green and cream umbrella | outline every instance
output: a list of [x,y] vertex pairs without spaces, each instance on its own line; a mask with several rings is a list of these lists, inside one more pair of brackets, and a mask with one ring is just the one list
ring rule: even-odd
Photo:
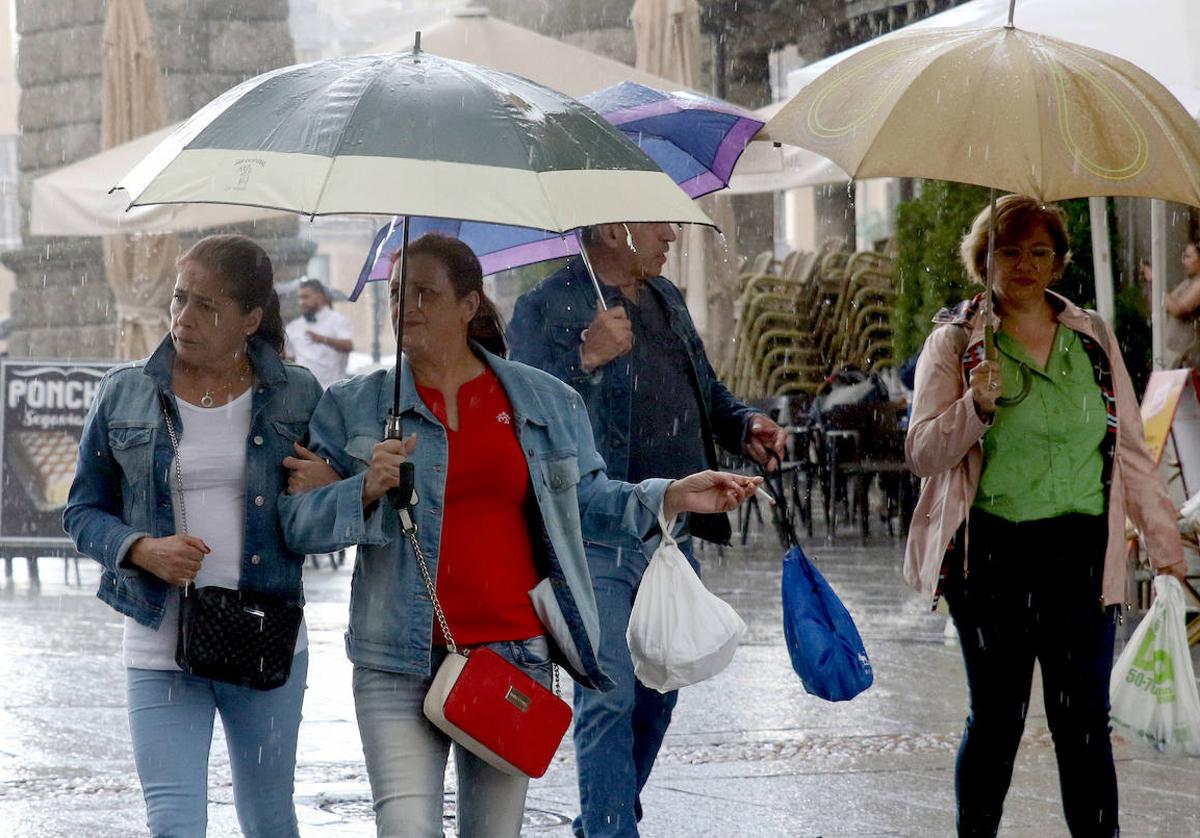
[[[230,204],[291,211],[312,217],[333,214],[441,217],[521,226],[563,233],[593,224],[623,222],[713,223],[669,177],[617,128],[573,98],[511,74],[422,52],[419,48],[407,53],[337,58],[278,69],[250,79],[216,98],[169,135],[113,188],[128,192],[131,206],[184,203]],[[399,375],[396,400],[387,435],[399,435]],[[401,258],[401,307],[406,266]]]
[[562,232],[597,223],[632,221],[712,223],[659,167],[617,129],[575,99],[505,72],[418,52],[332,59],[271,71],[240,84],[209,103],[164,140],[114,188],[128,191],[131,206],[193,202],[258,206],[314,216],[336,214],[420,215],[499,223]]

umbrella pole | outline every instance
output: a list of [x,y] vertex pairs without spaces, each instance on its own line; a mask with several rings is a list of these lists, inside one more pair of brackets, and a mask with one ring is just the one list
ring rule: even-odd
[[988,247],[986,263],[984,312],[985,316],[985,358],[990,361],[995,361],[997,357],[992,319],[993,311],[993,280],[994,274],[996,191],[994,187],[989,187],[989,200],[990,204],[989,215]]
[[[990,202],[988,246],[985,285],[985,358],[990,361],[996,361],[998,357],[992,320],[994,305],[993,295],[994,289],[995,235],[996,191],[994,187],[989,187]],[[1002,407],[1010,407],[1021,403],[1029,394],[1032,384],[1032,374],[1024,364],[1018,364],[1020,379],[1016,395],[999,397],[995,404]]]
[[608,307],[604,299],[602,289],[588,255],[586,246],[584,242],[582,230],[578,230],[575,234],[579,244],[579,252],[594,287],[597,297],[597,303],[601,310],[607,311]]
[[[403,330],[407,277],[407,270],[410,222],[406,214],[402,219],[402,239],[400,259],[397,324],[396,329],[396,358],[393,406],[388,415],[385,430],[385,439],[403,439],[401,416],[401,393],[403,350]],[[400,466],[400,481],[398,486],[388,492],[389,503],[399,512],[402,527],[406,530],[412,527],[412,521],[408,511],[417,501],[415,489],[415,471],[411,461],[405,461]]]

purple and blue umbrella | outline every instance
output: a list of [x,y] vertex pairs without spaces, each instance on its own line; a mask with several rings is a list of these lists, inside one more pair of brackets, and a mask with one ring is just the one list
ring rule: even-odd
[[[749,112],[717,99],[685,91],[665,92],[641,84],[626,82],[586,95],[579,100],[623,132],[666,172],[690,197],[696,198],[726,187],[737,159],[764,123]],[[469,245],[479,258],[486,274],[580,253],[578,235],[484,222],[414,216],[410,218],[410,239],[433,231],[455,236]],[[350,299],[356,300],[368,281],[388,279],[392,255],[401,247],[402,225],[396,219],[378,230]]]
[[765,124],[749,112],[721,100],[685,91],[665,92],[633,82],[624,82],[581,97],[580,101],[598,113],[628,136],[650,157],[693,199],[727,187],[735,164],[747,145]]

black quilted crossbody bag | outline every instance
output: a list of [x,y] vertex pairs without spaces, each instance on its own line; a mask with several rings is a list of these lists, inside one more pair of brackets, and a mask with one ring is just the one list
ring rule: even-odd
[[[303,611],[301,606],[283,597],[246,590],[209,586],[197,588],[190,582],[180,594],[180,615],[175,656],[176,663],[185,673],[261,690],[272,690],[288,681]],[[164,404],[164,413],[175,458],[175,473],[182,531],[188,534],[179,446],[171,415]]]

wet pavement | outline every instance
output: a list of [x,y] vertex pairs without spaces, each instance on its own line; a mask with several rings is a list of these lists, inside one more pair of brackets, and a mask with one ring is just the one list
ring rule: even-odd
[[[952,771],[967,701],[958,647],[944,637],[945,618],[935,614],[900,579],[902,540],[879,534],[865,542],[847,530],[832,546],[819,539],[805,545],[852,611],[872,657],[877,683],[852,703],[830,704],[806,695],[790,667],[779,622],[779,549],[769,535],[745,548],[703,552],[707,583],[737,608],[750,629],[731,666],[716,678],[683,691],[670,733],[645,794],[643,836],[927,836],[953,833]],[[98,575],[91,562],[79,562],[80,583],[64,578],[64,560],[44,559],[37,585],[20,559],[0,593],[0,834],[7,836],[127,836],[145,834],[143,807],[128,740],[120,659],[121,620],[93,596]],[[369,797],[350,695],[350,667],[342,652],[351,565],[333,571],[327,563],[306,570],[311,665],[297,769],[297,805],[305,837],[373,836]],[[1160,755],[1134,743],[1116,741],[1124,835],[1200,835],[1200,760]],[[1004,836],[1064,836],[1053,750],[1036,681],[1035,694],[1001,829]],[[531,783],[524,835],[568,837],[577,805],[573,754],[568,737],[546,777]],[[210,836],[237,836],[227,760],[218,727],[210,775]],[[453,791],[447,795],[448,819],[453,810]]]

